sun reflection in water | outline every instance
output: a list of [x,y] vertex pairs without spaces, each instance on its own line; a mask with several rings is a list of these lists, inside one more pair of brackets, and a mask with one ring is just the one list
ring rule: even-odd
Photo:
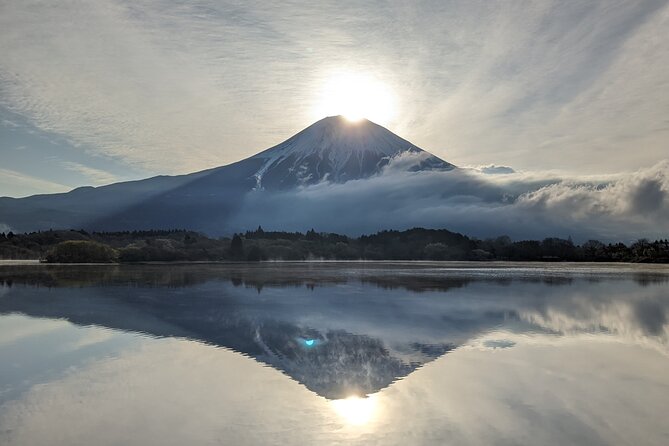
[[344,399],[336,400],[331,401],[332,406],[337,414],[345,420],[347,424],[359,426],[368,423],[374,416],[376,409],[376,400],[373,395],[368,397],[350,396]]

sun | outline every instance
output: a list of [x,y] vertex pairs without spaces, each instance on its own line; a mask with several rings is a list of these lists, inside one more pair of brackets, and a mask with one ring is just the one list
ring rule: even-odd
[[328,116],[341,115],[351,121],[358,121],[365,118],[380,124],[388,124],[395,115],[395,96],[392,91],[387,85],[370,75],[359,73],[345,72],[328,76],[322,83],[321,90],[314,113],[317,118]]

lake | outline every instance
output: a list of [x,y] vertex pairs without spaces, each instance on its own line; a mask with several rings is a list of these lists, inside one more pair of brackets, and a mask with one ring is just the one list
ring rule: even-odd
[[411,262],[301,262],[292,263],[151,265],[0,265],[0,445],[312,445],[347,444],[430,445],[436,444],[507,445],[669,445],[669,267],[642,265]]

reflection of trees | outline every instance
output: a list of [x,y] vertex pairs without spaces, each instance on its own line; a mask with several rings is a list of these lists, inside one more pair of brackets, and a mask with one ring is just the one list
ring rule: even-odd
[[295,269],[253,267],[239,264],[190,264],[114,265],[52,265],[6,266],[0,267],[0,282],[10,285],[17,284],[51,287],[116,286],[147,286],[186,287],[213,281],[231,282],[234,286],[243,286],[261,289],[265,287],[314,286],[326,283],[341,283],[347,281],[346,277],[339,277],[335,274],[322,274],[317,271],[302,271]]
[[669,282],[669,275],[662,275],[643,272],[638,273],[634,274],[633,278],[636,283],[642,286],[656,285]]
[[669,275],[660,271],[633,272],[628,274],[584,274],[555,270],[547,272],[541,270],[516,272],[502,268],[480,273],[476,269],[452,271],[448,270],[427,273],[419,268],[421,264],[391,265],[380,263],[297,263],[252,264],[226,263],[214,264],[208,263],[124,265],[30,265],[0,267],[0,282],[7,285],[18,284],[53,287],[116,286],[147,286],[186,287],[213,281],[228,282],[235,286],[254,288],[260,292],[266,287],[306,287],[310,289],[320,286],[358,281],[386,289],[404,289],[418,292],[427,291],[446,291],[463,287],[475,281],[507,286],[517,282],[536,283],[559,286],[570,285],[577,277],[593,282],[612,279],[626,279],[630,277],[641,286],[665,283],[669,282]]

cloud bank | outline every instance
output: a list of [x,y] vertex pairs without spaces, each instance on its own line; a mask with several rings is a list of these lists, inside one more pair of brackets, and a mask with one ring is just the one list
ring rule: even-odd
[[551,175],[513,173],[502,175],[488,175],[472,169],[413,172],[406,171],[406,165],[413,163],[409,158],[421,155],[407,154],[390,163],[380,175],[368,179],[351,181],[341,184],[322,183],[285,192],[254,191],[247,194],[242,208],[230,223],[230,229],[237,230],[251,228],[261,224],[266,228],[303,231],[313,227],[319,230],[351,234],[369,233],[388,228],[401,229],[413,227],[447,228],[480,238],[506,234],[518,239],[571,236],[578,240],[593,238],[628,241],[643,237],[666,237],[669,230],[669,161],[663,161],[652,167],[630,174],[601,178],[567,178]]

